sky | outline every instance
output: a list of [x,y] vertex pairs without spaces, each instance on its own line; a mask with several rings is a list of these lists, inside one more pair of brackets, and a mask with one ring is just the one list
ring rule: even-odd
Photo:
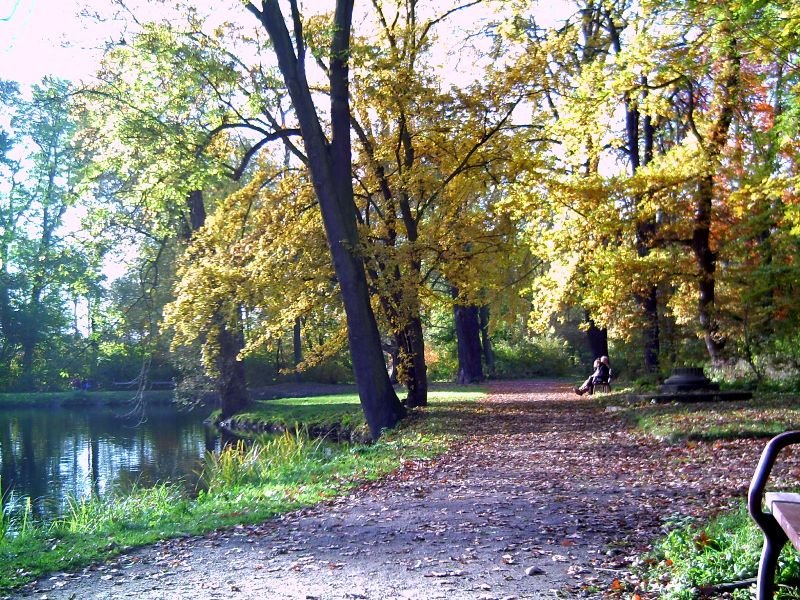
[[[0,0],[0,79],[11,80],[27,85],[40,81],[46,75],[54,75],[76,81],[91,78],[105,44],[118,41],[123,35],[124,26],[120,20],[107,19],[102,21],[79,15],[87,5],[109,14],[114,10],[112,0]],[[546,20],[562,18],[566,13],[564,6],[570,2],[564,0],[541,1],[538,18]],[[233,10],[239,12],[243,10],[234,0],[197,0],[193,6],[212,10],[215,15]],[[305,0],[304,4],[313,9],[331,8],[333,0]],[[157,15],[138,8],[136,12],[140,20],[156,19]],[[135,5],[139,0],[130,0],[129,4]]]
[[[30,84],[39,81],[44,75],[55,74],[67,79],[79,79],[92,72],[92,65],[96,64],[99,54],[96,50],[103,42],[110,28],[78,18],[80,0],[0,0],[0,78]],[[68,38],[71,44],[67,46]]]
[[[111,0],[0,0],[0,79],[12,80],[27,85],[38,82],[48,74],[75,81],[91,79],[102,55],[102,50],[110,43],[115,43],[124,37],[124,30],[131,25],[112,17],[120,11]],[[127,0],[125,4],[135,7],[136,17],[142,21],[155,20],[170,10],[170,4],[147,8],[145,0]],[[223,15],[229,12],[226,7],[242,11],[238,3],[230,0],[198,0],[192,4]],[[104,18],[94,18],[91,14],[101,13]]]

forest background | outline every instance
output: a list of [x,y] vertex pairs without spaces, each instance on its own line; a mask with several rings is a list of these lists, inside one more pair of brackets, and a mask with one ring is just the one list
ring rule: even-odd
[[[557,19],[546,15],[547,3],[374,1],[367,3],[232,2],[223,14],[179,2],[112,2],[84,8],[84,23],[123,23],[120,36],[106,41],[95,76],[79,82],[47,77],[29,88],[12,81],[0,82],[0,390],[63,390],[80,381],[108,389],[121,382],[177,382],[181,396],[215,388],[228,415],[242,408],[252,388],[281,380],[351,381],[354,370],[373,434],[402,416],[392,378],[406,389],[408,406],[425,405],[428,380],[570,374],[605,353],[625,378],[655,382],[676,365],[708,366],[719,377],[796,384],[798,372],[798,148],[800,9],[789,1],[583,1],[564,3]],[[103,268],[115,254],[126,259],[125,275],[108,282]]]

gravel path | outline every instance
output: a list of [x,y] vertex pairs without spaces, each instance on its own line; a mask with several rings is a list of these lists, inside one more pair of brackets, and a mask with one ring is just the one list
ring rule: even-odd
[[409,467],[350,496],[249,527],[239,527],[205,536],[163,542],[75,574],[58,574],[31,584],[14,597],[45,599],[317,599],[518,599],[555,597],[596,597],[618,594],[620,586],[632,589],[626,569],[659,532],[665,515],[696,514],[723,508],[744,492],[763,442],[735,441],[709,445],[706,453],[694,445],[674,446],[638,437],[610,412],[605,412],[589,399],[576,397],[565,383],[541,381],[493,382],[467,440],[437,461]]

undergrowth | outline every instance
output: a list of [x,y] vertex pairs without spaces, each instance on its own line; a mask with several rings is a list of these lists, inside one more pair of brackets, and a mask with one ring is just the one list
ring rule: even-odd
[[[713,587],[719,584],[743,581],[756,576],[763,540],[763,536],[742,505],[739,510],[719,516],[704,524],[692,519],[672,523],[673,530],[658,543],[652,555],[645,559],[641,576],[646,591],[658,593],[658,597],[670,600],[690,600],[702,595],[713,595]],[[777,572],[778,588],[776,598],[786,600],[800,598],[800,593],[796,587],[800,579],[800,556],[788,545],[781,554]],[[753,597],[750,586],[731,592],[733,598],[744,600]]]
[[[659,599],[685,600],[701,597],[723,597],[714,593],[715,586],[725,583],[740,582],[756,576],[764,537],[747,513],[746,507],[743,503],[738,509],[712,518],[706,522],[690,519],[668,523],[671,531],[656,544],[654,554],[644,558],[640,576],[645,591],[658,594]],[[800,428],[800,401],[796,394],[777,394],[757,393],[751,401],[735,401],[633,405],[619,407],[618,413],[648,435],[674,443],[690,441],[711,441],[721,439],[768,438],[790,429]],[[778,588],[776,598],[800,600],[800,557],[788,544],[781,554],[777,575]],[[752,597],[752,586],[746,586],[723,596],[744,600]]]
[[620,414],[640,430],[654,437],[675,443],[683,440],[710,441],[720,439],[768,438],[790,429],[800,429],[800,397],[796,394],[756,394],[752,400],[687,403],[674,402],[667,404],[641,404],[624,407]]

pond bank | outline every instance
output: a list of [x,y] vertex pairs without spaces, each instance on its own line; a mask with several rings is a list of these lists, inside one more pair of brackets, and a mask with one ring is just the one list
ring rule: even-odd
[[173,402],[175,397],[174,390],[155,390],[142,392],[141,397],[137,397],[137,393],[130,391],[93,391],[71,390],[59,392],[0,393],[0,409],[25,407],[36,408],[95,406],[119,406],[134,405],[138,402],[158,404],[165,404]]
[[226,526],[260,523],[272,516],[338,496],[387,474],[408,462],[425,461],[443,452],[454,439],[449,427],[443,425],[449,408],[468,403],[482,394],[474,389],[468,392],[443,392],[438,402],[436,392],[431,394],[433,404],[423,418],[410,419],[371,446],[349,445],[334,447],[287,436],[274,443],[267,452],[258,451],[257,459],[235,446],[206,463],[203,488],[193,497],[174,485],[166,484],[104,501],[76,500],[67,516],[52,524],[12,524],[19,535],[5,535],[7,528],[0,527],[0,594],[16,588],[32,578],[50,572],[68,572],[100,559],[108,559],[142,545],[165,539],[205,533]]
[[[0,393],[0,409],[7,407],[24,407],[101,406],[133,405],[138,402],[163,404],[175,401],[175,390],[144,390],[140,394],[135,390],[71,390],[48,392],[12,392]],[[263,400],[280,398],[314,396],[349,393],[355,393],[355,386],[350,384],[331,384],[307,382],[290,383],[286,382],[250,389],[249,393],[252,400]],[[211,406],[217,401],[216,393],[209,391],[198,393],[199,404]]]

